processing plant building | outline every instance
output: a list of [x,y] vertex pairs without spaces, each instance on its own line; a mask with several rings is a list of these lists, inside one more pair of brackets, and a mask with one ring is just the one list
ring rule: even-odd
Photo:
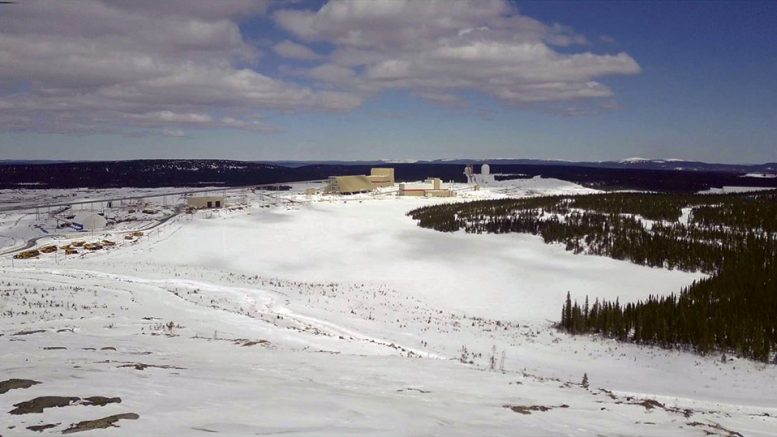
[[402,196],[430,197],[451,197],[455,196],[455,192],[449,188],[442,188],[442,181],[438,178],[428,178],[423,185],[409,185],[402,182],[399,186],[399,195]]
[[356,175],[330,176],[323,191],[328,194],[352,194],[369,192],[373,191],[376,187],[393,187],[395,182],[393,168],[372,168],[369,176],[365,175]]
[[394,172],[394,168],[372,168],[369,176],[368,177],[372,183],[374,187],[393,187],[395,181]]
[[332,194],[353,194],[373,191],[374,186],[368,176],[362,175],[348,175],[346,176],[331,176],[327,182],[325,193]]

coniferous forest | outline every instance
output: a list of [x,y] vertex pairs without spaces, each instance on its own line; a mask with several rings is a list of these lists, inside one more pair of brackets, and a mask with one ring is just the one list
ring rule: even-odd
[[721,351],[761,361],[769,361],[777,349],[777,190],[768,192],[716,195],[692,195],[637,193],[615,193],[476,201],[423,207],[407,213],[423,227],[448,232],[462,230],[472,233],[497,233],[520,232],[541,236],[546,243],[560,243],[575,253],[596,254],[649,266],[704,272],[710,275],[677,292],[662,290],[642,301],[625,303],[600,300],[594,296],[584,302],[571,301],[569,295],[563,304],[558,328],[573,334],[598,334],[620,340],[671,348],[686,348],[702,353]]

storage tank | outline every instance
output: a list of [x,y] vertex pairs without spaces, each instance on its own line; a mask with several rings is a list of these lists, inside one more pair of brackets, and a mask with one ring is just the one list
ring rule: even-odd
[[481,174],[484,175],[489,175],[490,173],[490,166],[486,163],[481,166]]

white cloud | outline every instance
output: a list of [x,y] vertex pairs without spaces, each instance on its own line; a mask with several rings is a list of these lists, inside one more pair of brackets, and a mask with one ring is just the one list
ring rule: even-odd
[[[194,0],[63,1],[27,0],[3,9],[0,21],[0,130],[25,130],[76,133],[105,132],[177,126],[212,127],[241,127],[222,119],[241,120],[241,114],[260,111],[325,110],[349,110],[359,105],[362,98],[349,92],[321,91],[268,76],[249,67],[258,60],[258,50],[244,40],[236,18],[265,13],[267,0]],[[273,130],[265,124],[245,123],[242,128],[263,131]]]
[[[172,131],[217,127],[269,132],[276,131],[261,114],[276,111],[347,111],[359,106],[366,98],[387,89],[405,89],[426,100],[445,105],[467,107],[465,96],[475,90],[510,104],[541,105],[556,102],[574,111],[573,101],[612,100],[613,91],[600,81],[606,75],[638,73],[641,68],[628,53],[599,54],[590,52],[588,39],[561,24],[547,24],[523,15],[507,0],[373,0],[331,0],[318,10],[286,9],[284,3],[276,3],[271,18],[288,33],[263,44],[283,57],[307,62],[264,69],[260,50],[245,39],[238,22],[267,13],[269,0],[99,0],[67,1],[27,0],[5,8],[0,15],[0,130],[23,130],[72,133]],[[307,43],[326,46],[326,53],[316,53]]]
[[348,83],[356,79],[357,75],[353,69],[347,67],[334,64],[324,64],[311,68],[308,72],[308,76],[318,80],[344,85],[348,85]]
[[156,112],[135,115],[135,117],[141,120],[147,120],[151,122],[168,123],[197,124],[209,123],[213,121],[212,117],[206,114],[188,113],[176,113],[169,111],[158,111]]
[[448,94],[439,92],[429,91],[416,93],[418,96],[428,101],[440,104],[452,106],[465,106],[465,103],[457,96],[452,94]]
[[289,40],[285,40],[273,46],[273,51],[285,58],[305,60],[312,60],[320,58],[321,56],[308,47]]
[[603,76],[639,73],[640,67],[628,53],[599,54],[578,50],[558,51],[557,46],[587,48],[588,40],[565,26],[557,24],[548,25],[520,14],[512,4],[501,0],[468,1],[464,0],[378,0],[367,2],[356,0],[331,0],[318,10],[279,10],[272,15],[279,25],[300,39],[331,44],[336,48],[327,62],[310,69],[308,76],[347,89],[374,92],[390,88],[408,89],[428,100],[449,104],[458,100],[454,93],[463,90],[480,91],[508,103],[529,104],[613,97],[613,91],[598,80]]

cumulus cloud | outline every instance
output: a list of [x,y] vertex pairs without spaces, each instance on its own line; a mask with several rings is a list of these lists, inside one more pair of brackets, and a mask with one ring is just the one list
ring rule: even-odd
[[321,56],[308,47],[289,40],[285,40],[273,46],[273,51],[285,58],[305,60],[312,60],[320,58]]
[[357,0],[332,0],[317,10],[280,10],[272,14],[278,25],[302,40],[331,43],[335,49],[327,63],[311,68],[309,74],[313,78],[338,85],[347,83],[362,90],[377,91],[390,88],[408,89],[428,100],[448,104],[459,101],[455,93],[464,90],[480,91],[507,103],[526,104],[613,97],[612,90],[597,80],[607,75],[634,74],[641,70],[638,64],[628,53],[596,54],[589,52],[587,38],[560,24],[548,25],[523,15],[509,2],[498,0],[469,1],[465,0],[379,0],[368,2]]
[[236,19],[263,14],[267,8],[267,0],[168,0],[161,2],[151,0],[55,2],[27,0],[3,9],[0,22],[0,129],[74,133],[85,132],[125,132],[134,128],[151,129],[184,125],[192,127],[226,127],[270,131],[272,127],[245,119],[244,114],[264,110],[349,110],[362,102],[356,94],[329,90],[321,91],[261,74],[251,67],[259,58],[257,49],[245,41]]
[[[443,105],[466,108],[468,92],[481,92],[508,104],[541,105],[555,102],[574,109],[569,102],[612,99],[613,91],[600,80],[607,75],[636,74],[641,68],[628,53],[592,53],[590,41],[564,25],[544,23],[523,15],[507,0],[332,0],[313,10],[289,3],[275,3],[268,17],[268,0],[97,0],[69,1],[27,0],[2,9],[0,16],[0,130],[72,133],[118,132],[131,134],[154,132],[167,135],[202,128],[225,128],[269,132],[278,131],[266,121],[265,113],[279,111],[346,111],[357,107],[366,99],[386,89],[404,89],[424,100]],[[264,44],[283,58],[306,62],[267,67],[259,49],[245,38],[239,24],[243,19],[273,20],[281,31]],[[311,45],[327,47],[325,54],[311,50]]]
[[430,91],[426,91],[417,93],[417,96],[422,98],[428,101],[440,104],[452,106],[462,106],[466,104],[459,98],[455,95],[438,92]]
[[352,81],[357,78],[356,72],[352,69],[347,67],[334,64],[321,64],[307,71],[307,75],[313,78],[327,82],[348,86],[347,85]]

